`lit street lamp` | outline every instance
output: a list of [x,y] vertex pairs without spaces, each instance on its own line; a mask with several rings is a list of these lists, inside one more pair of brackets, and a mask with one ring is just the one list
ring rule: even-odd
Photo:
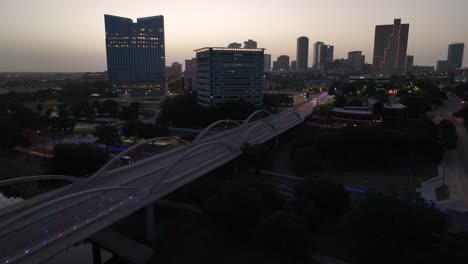
[[37,130],[39,131],[36,131],[37,134],[42,137],[43,149],[44,158],[47,158],[46,151],[45,140],[44,135],[40,132],[42,131]]

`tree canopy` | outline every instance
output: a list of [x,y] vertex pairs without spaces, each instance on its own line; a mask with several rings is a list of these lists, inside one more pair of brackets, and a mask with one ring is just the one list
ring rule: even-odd
[[54,148],[54,157],[48,161],[48,168],[51,174],[52,173],[76,176],[82,176],[89,175],[98,170],[109,158],[108,154],[102,149],[96,146],[89,144],[57,144]]
[[375,263],[375,259],[379,259],[379,263],[402,263],[400,258],[405,254],[411,253],[415,250],[420,249],[430,250],[430,248],[439,238],[441,234],[445,232],[448,226],[448,222],[443,213],[430,207],[426,204],[420,203],[413,203],[389,196],[379,195],[368,195],[358,203],[347,218],[344,226],[345,232],[349,237],[350,245],[353,253],[361,263]]
[[114,144],[120,143],[121,141],[119,130],[115,127],[110,125],[100,125],[95,128],[94,136],[97,137],[97,143],[101,143],[106,145],[106,151],[109,152],[109,146],[113,145]]

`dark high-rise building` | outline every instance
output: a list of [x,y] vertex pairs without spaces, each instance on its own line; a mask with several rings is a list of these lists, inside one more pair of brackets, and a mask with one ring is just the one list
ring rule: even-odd
[[277,70],[285,71],[289,71],[290,65],[290,60],[289,56],[285,55],[282,55],[277,58]]
[[447,60],[438,60],[437,62],[436,71],[442,73],[448,72],[449,70],[449,65]]
[[166,67],[166,76],[175,76],[173,77],[177,78],[181,76],[182,76],[182,64],[178,62],[173,62],[170,67]]
[[264,54],[264,70],[265,72],[269,72],[271,69],[271,54]]
[[165,92],[165,55],[164,20],[163,16],[158,16],[138,18],[136,24],[131,19],[109,15],[105,15],[106,45],[107,64],[109,80],[114,87],[114,91],[118,93],[130,93],[133,95],[163,95]]
[[196,68],[196,58],[194,58],[190,60],[185,60],[185,64],[184,81],[184,88],[190,91],[192,91],[196,90],[195,84]]
[[187,77],[192,77],[196,75],[196,58],[193,58],[189,60],[185,60],[185,69],[184,76]]
[[242,44],[241,43],[233,42],[234,43],[230,43],[228,46],[228,48],[241,48]]
[[405,72],[412,71],[414,63],[414,55],[407,55],[406,58]]
[[307,37],[303,36],[297,39],[297,55],[296,53],[297,69],[299,71],[306,71],[308,68],[309,45],[309,40]]
[[220,106],[226,102],[242,100],[253,104],[259,106],[263,104],[264,68],[264,49],[247,49],[243,48],[239,49],[209,47],[196,50],[197,65],[196,84],[198,104],[206,107],[215,106]]
[[321,44],[317,45],[317,51],[318,61],[316,67],[317,69],[321,71],[325,71],[327,67],[329,67],[333,64],[334,52],[334,46],[325,44]]
[[448,67],[450,71],[453,71],[457,69],[462,67],[463,56],[464,52],[464,43],[450,43],[448,49],[448,54],[447,59],[448,63]]
[[409,24],[401,24],[401,19],[395,19],[393,25],[377,25],[375,29],[374,51],[373,64],[374,72],[385,74],[399,74],[405,72],[407,51],[408,44]]
[[319,41],[315,43],[314,42],[313,55],[313,64],[314,68],[318,68],[320,54],[319,56],[319,47],[325,43]]
[[349,69],[350,71],[355,73],[358,72],[362,72],[364,67],[365,61],[365,57],[366,56],[362,55],[362,51],[350,51],[352,52],[348,52],[348,63]]
[[244,48],[249,49],[256,49],[257,47],[257,42],[253,40],[250,39],[244,42]]
[[279,70],[278,67],[278,62],[277,61],[273,61],[272,64],[272,69],[275,71]]
[[294,72],[298,70],[297,66],[297,62],[295,61],[291,61],[290,70],[290,71]]

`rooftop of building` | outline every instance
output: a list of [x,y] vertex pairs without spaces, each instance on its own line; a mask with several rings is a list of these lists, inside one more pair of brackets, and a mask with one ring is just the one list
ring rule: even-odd
[[196,52],[202,52],[210,50],[217,51],[231,51],[236,52],[234,51],[239,51],[246,52],[244,51],[258,52],[266,50],[267,49],[261,48],[237,48],[219,47],[205,47],[203,48],[202,48],[194,50]]

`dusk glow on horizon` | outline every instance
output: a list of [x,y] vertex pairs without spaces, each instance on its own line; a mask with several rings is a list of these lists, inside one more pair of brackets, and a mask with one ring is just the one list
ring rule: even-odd
[[[346,58],[348,51],[362,50],[367,63],[372,63],[375,25],[393,24],[394,18],[401,18],[403,23],[410,23],[408,54],[415,56],[414,64],[434,66],[437,60],[445,60],[447,56],[447,47],[452,42],[462,42],[468,45],[468,21],[465,14],[468,9],[468,1],[464,0],[405,0],[384,1],[380,0],[362,0],[350,1],[340,0],[318,1],[312,0],[266,1],[163,0],[159,1],[142,0],[130,1],[116,0],[82,1],[38,0],[3,0],[0,12],[0,32],[3,36],[0,40],[0,71],[44,71],[67,72],[106,71],[106,63],[104,14],[108,14],[136,19],[142,17],[163,15],[165,20],[166,56],[166,63],[170,64],[175,61],[182,62],[195,56],[195,49],[210,46],[223,47],[232,42],[242,43],[248,39],[257,40],[259,48],[265,48],[267,53],[272,55],[272,59],[284,54],[295,60],[297,37],[307,36],[310,42],[309,59],[309,68],[312,61],[312,45],[317,41],[321,41],[335,46],[335,58]],[[463,66],[468,66],[468,56],[464,56]]]

